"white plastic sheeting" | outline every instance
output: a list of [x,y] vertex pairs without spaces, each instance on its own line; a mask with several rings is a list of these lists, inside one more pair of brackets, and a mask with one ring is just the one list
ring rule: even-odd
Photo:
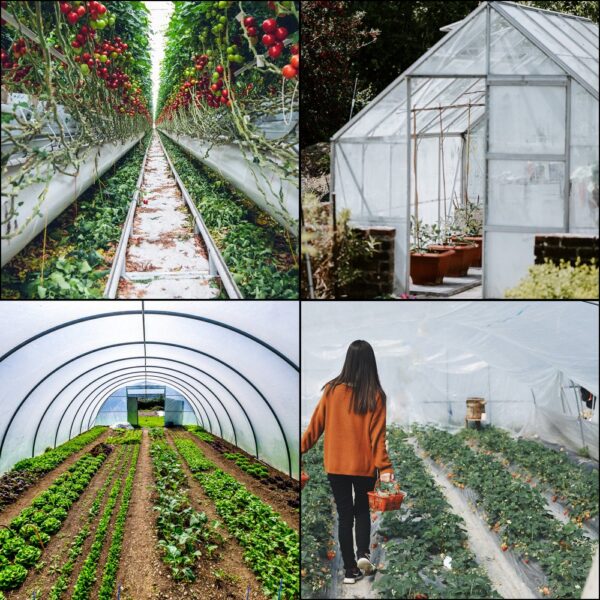
[[124,385],[137,380],[147,372],[148,378],[175,388],[191,402],[197,404],[206,428],[283,471],[297,476],[298,439],[299,309],[297,304],[265,301],[258,303],[216,303],[150,301],[76,302],[4,302],[0,307],[0,325],[3,335],[0,345],[0,379],[3,383],[0,393],[0,472],[5,471],[18,460],[65,441],[92,426],[104,400]]
[[388,421],[403,424],[431,422],[444,427],[464,426],[467,398],[473,396],[486,398],[486,414],[491,423],[523,435],[535,436],[578,449],[587,444],[592,455],[598,458],[598,410],[590,422],[578,418],[581,408],[577,386],[582,386],[598,396],[598,304],[583,302],[422,302],[359,302],[304,303],[302,319],[302,423],[307,423],[320,396],[323,384],[340,372],[348,345],[355,339],[365,339],[374,346],[383,387],[388,395]]
[[[540,10],[508,2],[483,2],[332,137],[332,187],[337,211],[350,209],[352,224],[396,226],[395,293],[409,291],[408,232],[410,218],[416,214],[427,223],[435,223],[462,201],[479,199],[484,209],[484,298],[503,298],[507,289],[515,286],[534,262],[534,234],[550,232],[574,232],[598,235],[598,26],[587,19]],[[471,160],[478,179],[468,181],[465,158]],[[465,151],[470,137],[478,143],[474,150]],[[415,135],[418,149],[415,160]]]
[[[42,166],[37,174],[43,178],[47,175],[51,178],[43,201],[40,197],[46,187],[46,183],[37,183],[24,188],[14,200],[14,206],[18,215],[4,222],[4,214],[8,214],[8,206],[3,208],[1,260],[2,267],[16,255],[75,200],[141,139],[142,133],[135,138],[119,143],[108,143],[98,147],[89,148],[85,153],[82,163],[76,173],[68,174],[49,171],[53,166],[49,163]],[[18,167],[7,170],[9,175],[14,175],[19,171]],[[15,231],[19,232],[16,236],[8,238]]]

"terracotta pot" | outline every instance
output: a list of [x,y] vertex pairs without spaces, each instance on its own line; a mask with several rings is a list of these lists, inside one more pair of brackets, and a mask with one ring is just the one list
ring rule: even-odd
[[445,250],[439,251],[435,251],[422,254],[415,253],[411,253],[410,258],[410,274],[414,285],[437,285],[441,284],[446,273],[452,257],[455,254],[453,250]]
[[471,263],[474,245],[433,245],[429,246],[429,250],[444,251],[453,250],[454,254],[451,258],[446,275],[449,277],[463,277],[467,275]]
[[483,236],[469,236],[464,238],[467,241],[473,242],[477,244],[477,250],[474,254],[474,259],[471,266],[481,268],[482,264],[482,254]]

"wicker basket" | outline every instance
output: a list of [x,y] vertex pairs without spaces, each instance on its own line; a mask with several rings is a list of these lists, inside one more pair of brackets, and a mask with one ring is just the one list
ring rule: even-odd
[[400,490],[399,484],[395,483],[393,492],[385,492],[380,490],[380,481],[378,478],[374,491],[368,492],[369,505],[371,510],[384,512],[398,510],[406,496],[406,493]]
[[310,479],[308,475],[306,473],[302,472],[301,475],[301,489],[303,489],[306,484],[309,480]]

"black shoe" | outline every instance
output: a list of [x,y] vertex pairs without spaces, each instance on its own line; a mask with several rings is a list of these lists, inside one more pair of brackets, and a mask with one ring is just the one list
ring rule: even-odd
[[354,568],[345,570],[345,575],[343,583],[346,584],[353,584],[363,578],[363,574],[358,567],[352,567]]
[[370,560],[370,556],[368,552],[363,554],[359,554],[357,564],[359,569],[363,571],[365,575],[371,575],[375,571],[375,567]]

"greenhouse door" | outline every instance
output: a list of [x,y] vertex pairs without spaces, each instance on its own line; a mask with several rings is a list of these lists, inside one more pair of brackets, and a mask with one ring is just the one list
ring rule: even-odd
[[164,423],[165,427],[182,426],[183,424],[183,410],[184,404],[183,400],[174,400],[167,397],[165,400],[165,406]]
[[570,78],[563,76],[545,76],[512,78],[488,76],[488,108],[487,197],[484,232],[483,298],[503,298],[506,290],[517,285],[534,263],[534,243],[536,233],[566,232],[568,228],[568,181],[566,177],[570,123],[569,96]]

